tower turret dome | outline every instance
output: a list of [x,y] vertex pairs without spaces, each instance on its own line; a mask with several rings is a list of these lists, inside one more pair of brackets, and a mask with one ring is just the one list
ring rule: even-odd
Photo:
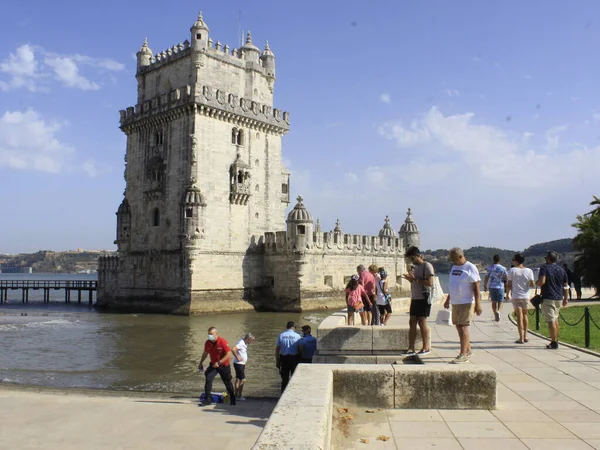
[[248,32],[246,37],[246,41],[244,45],[240,48],[244,53],[244,58],[248,61],[258,62],[260,55],[260,50],[252,42],[252,37],[250,32]]
[[400,229],[400,233],[418,233],[419,231],[417,226],[414,222],[412,218],[411,208],[408,208],[407,215],[405,221],[402,225]]
[[288,223],[292,222],[297,223],[313,223],[313,219],[311,213],[308,211],[303,203],[303,199],[300,195],[297,198],[297,203],[290,213],[288,214],[287,221]]
[[382,229],[379,232],[379,236],[382,237],[388,237],[395,238],[397,235],[390,223],[390,220],[388,216],[385,217],[385,222]]

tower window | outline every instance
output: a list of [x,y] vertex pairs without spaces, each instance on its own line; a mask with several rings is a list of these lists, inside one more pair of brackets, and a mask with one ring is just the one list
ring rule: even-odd
[[236,144],[237,144],[238,129],[237,128],[233,128],[232,130],[231,137],[231,143],[235,145]]
[[242,130],[238,130],[237,137],[237,145],[244,145],[244,131]]
[[297,232],[299,235],[303,235],[306,234],[306,229],[305,225],[298,225],[297,228]]
[[163,143],[163,132],[161,131],[159,131],[155,133],[155,144],[158,145],[162,145]]
[[282,189],[281,187],[282,191],[282,194],[288,194],[288,185],[284,183],[283,185],[282,183]]
[[185,213],[185,217],[188,218],[193,218],[193,209],[191,208],[186,208]]
[[331,287],[333,287],[333,277],[331,276],[324,276],[324,285]]
[[199,32],[196,36],[196,39],[201,40],[202,38],[202,36]]
[[155,227],[159,226],[160,222],[160,213],[158,208],[154,208],[152,212],[152,226]]

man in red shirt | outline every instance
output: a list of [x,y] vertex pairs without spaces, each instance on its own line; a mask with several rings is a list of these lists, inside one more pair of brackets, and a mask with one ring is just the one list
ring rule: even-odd
[[202,404],[203,406],[212,404],[212,390],[213,380],[218,373],[224,383],[229,396],[231,405],[235,405],[236,401],[232,379],[230,364],[231,350],[227,342],[224,338],[219,337],[216,327],[210,327],[208,330],[208,339],[205,343],[204,350],[198,368],[201,373],[204,371],[203,364],[204,360],[210,355],[210,363],[205,373],[205,400]]
[[364,302],[364,309],[366,313],[367,319],[367,325],[372,325],[372,308],[378,308],[375,304],[375,278],[362,264],[357,267],[357,272],[359,276],[359,284],[362,285],[368,296],[370,302]]

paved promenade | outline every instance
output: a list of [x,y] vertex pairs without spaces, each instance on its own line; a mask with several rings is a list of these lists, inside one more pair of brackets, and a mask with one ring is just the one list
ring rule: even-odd
[[0,389],[0,449],[5,450],[43,449],[47,450],[88,449],[145,449],[242,450],[250,449],[258,437],[275,405],[275,400],[249,400],[234,407],[227,405],[216,405],[201,409],[193,399],[138,397],[117,397],[110,395],[90,395],[61,392],[37,391],[30,389],[16,390],[3,385]]
[[[499,323],[492,321],[490,301],[483,301],[484,312],[471,327],[471,337],[474,354],[470,361],[490,365],[497,371],[499,407],[494,411],[408,410],[379,411],[374,414],[364,414],[357,410],[358,421],[350,439],[345,440],[344,448],[375,449],[425,448],[448,449],[510,449],[559,450],[600,448],[600,358],[564,347],[557,350],[544,349],[547,342],[530,334],[529,343],[521,345],[513,343],[518,338],[516,327],[506,318],[511,304],[505,304]],[[458,336],[454,326],[432,324],[433,352],[424,359],[425,363],[447,363],[458,354]],[[377,436],[390,436],[389,441],[377,441]],[[368,439],[368,444],[359,442],[360,437]],[[436,318],[437,310],[432,312],[432,321]]]

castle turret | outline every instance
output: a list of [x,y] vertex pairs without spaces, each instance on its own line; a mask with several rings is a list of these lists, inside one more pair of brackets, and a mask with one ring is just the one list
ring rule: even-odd
[[181,229],[184,246],[191,245],[198,245],[196,240],[204,237],[204,220],[202,208],[206,206],[206,202],[199,188],[192,184],[183,192],[181,204],[182,212],[182,225]]
[[137,57],[137,66],[138,72],[142,67],[146,67],[150,65],[153,54],[151,50],[148,46],[147,38],[145,38],[142,46],[136,55]]
[[409,208],[407,212],[407,216],[404,223],[401,227],[399,231],[399,236],[403,239],[405,248],[413,246],[420,247],[420,234],[418,229],[412,218],[411,208]]
[[117,234],[116,239],[114,242],[117,246],[119,252],[127,252],[130,250],[131,238],[131,209],[128,201],[125,197],[117,210]]
[[248,32],[246,37],[246,41],[244,45],[239,49],[243,51],[244,60],[259,63],[260,51],[252,42],[252,37],[250,32]]
[[379,232],[379,237],[386,237],[395,238],[397,235],[390,223],[390,219],[386,215],[385,220],[383,227]]
[[274,88],[274,83],[276,79],[275,74],[275,57],[269,46],[268,40],[266,43],[265,48],[260,58],[262,65],[265,69],[269,88],[272,93]]
[[204,23],[202,12],[199,12],[198,19],[193,25],[190,30],[191,34],[191,46],[194,51],[202,51],[206,49],[209,38],[209,29],[205,22]]
[[287,233],[290,245],[299,251],[305,249],[311,245],[313,233],[313,219],[311,213],[306,208],[303,203],[303,198],[298,196],[296,205],[288,215],[286,223],[287,223]]

